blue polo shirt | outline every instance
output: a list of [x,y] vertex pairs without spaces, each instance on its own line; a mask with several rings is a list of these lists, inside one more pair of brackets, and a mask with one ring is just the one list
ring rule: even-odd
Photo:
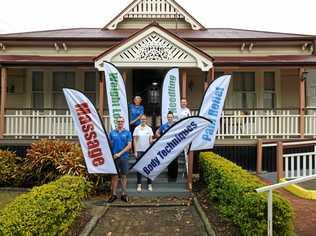
[[[141,105],[137,106],[134,104],[129,104],[130,120],[131,121],[135,120],[139,115],[143,115],[144,113],[144,107]],[[137,120],[133,125],[137,126],[141,124],[140,120]]]
[[[120,133],[118,130],[114,130],[110,132],[109,137],[110,143],[111,141],[112,150],[113,154],[119,153],[121,151],[128,145],[128,143],[132,141],[132,137],[130,132],[129,131],[124,129]],[[122,154],[121,158],[124,159],[128,159],[128,152],[126,152]]]
[[163,135],[171,126],[171,124],[170,126],[168,122],[166,123],[161,125],[159,129],[160,135]]

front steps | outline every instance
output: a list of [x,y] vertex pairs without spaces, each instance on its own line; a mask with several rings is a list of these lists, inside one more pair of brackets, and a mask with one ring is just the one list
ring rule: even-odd
[[[130,171],[127,177],[127,191],[128,195],[133,196],[145,197],[162,196],[184,196],[191,195],[187,188],[187,178],[185,160],[184,156],[180,154],[178,161],[178,176],[176,181],[170,182],[168,178],[167,168],[154,180],[152,185],[153,187],[153,192],[147,190],[147,180],[144,176],[142,179],[142,192],[136,192],[137,182],[137,177],[135,171]],[[130,166],[136,161],[131,156],[130,161]]]

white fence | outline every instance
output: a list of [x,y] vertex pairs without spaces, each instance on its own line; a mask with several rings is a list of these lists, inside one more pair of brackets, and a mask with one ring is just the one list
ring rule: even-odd
[[[57,110],[46,110],[42,111],[28,110],[9,110],[5,116],[5,131],[4,136],[8,137],[12,137],[16,139],[28,138],[35,139],[46,137],[49,138],[53,138],[62,137],[68,139],[72,139],[76,135],[75,130],[73,124],[72,118],[69,111]],[[110,124],[109,117],[104,115],[103,120],[106,130],[109,130]]]
[[283,155],[284,161],[284,177],[288,179],[288,178],[292,179],[293,178],[303,177],[312,175],[316,174],[316,145],[313,152],[303,153],[297,153],[285,154]]
[[[225,139],[229,138],[240,139],[252,139],[263,138],[267,139],[280,138],[296,138],[300,135],[299,130],[299,117],[298,110],[251,110],[247,111],[233,110],[224,110],[217,136],[218,139]],[[62,137],[69,139],[75,137],[75,132],[69,111],[63,110],[7,110],[5,117],[5,131],[4,136],[17,139],[28,138],[36,139],[43,137],[53,138]],[[305,120],[305,132],[307,136],[316,136],[316,110],[306,113]],[[106,130],[110,131],[110,122],[108,116],[104,116],[103,120]],[[192,114],[197,114],[197,111],[193,111]]]
[[[245,138],[252,139],[263,138],[267,139],[280,138],[288,138],[297,137],[300,135],[299,130],[299,117],[298,110],[249,110],[245,111],[237,110],[223,110],[222,117],[219,129],[217,134],[217,138],[220,139],[230,138],[239,139]],[[313,134],[316,135],[316,131],[315,127],[311,126],[307,126],[307,128],[315,128],[312,130],[307,130],[309,135]],[[310,116],[308,118],[310,122],[316,122],[316,117]],[[192,113],[196,114],[199,112],[195,111]]]

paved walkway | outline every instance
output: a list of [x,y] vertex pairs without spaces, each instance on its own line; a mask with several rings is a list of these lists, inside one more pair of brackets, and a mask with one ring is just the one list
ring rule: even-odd
[[[190,201],[181,199],[169,198],[148,199],[132,198],[130,202],[134,204],[126,204],[120,201],[116,201],[109,209],[106,213],[100,220],[91,235],[94,236],[114,236],[118,235],[127,236],[132,236],[136,235],[147,236],[147,235],[154,236],[178,235],[199,236],[207,235],[202,222],[193,205],[190,204]],[[152,206],[140,207],[141,203]],[[157,207],[160,203],[161,207]],[[166,206],[169,204],[174,206]]]

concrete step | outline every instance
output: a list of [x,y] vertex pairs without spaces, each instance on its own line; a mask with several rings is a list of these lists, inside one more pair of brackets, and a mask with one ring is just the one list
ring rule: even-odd
[[187,190],[186,185],[180,185],[177,187],[163,186],[155,185],[155,183],[153,183],[153,191],[148,191],[147,189],[147,185],[143,185],[142,192],[137,192],[136,190],[136,186],[128,186],[127,191],[128,195],[131,196],[147,197],[158,196],[182,196],[190,194],[191,193]]

